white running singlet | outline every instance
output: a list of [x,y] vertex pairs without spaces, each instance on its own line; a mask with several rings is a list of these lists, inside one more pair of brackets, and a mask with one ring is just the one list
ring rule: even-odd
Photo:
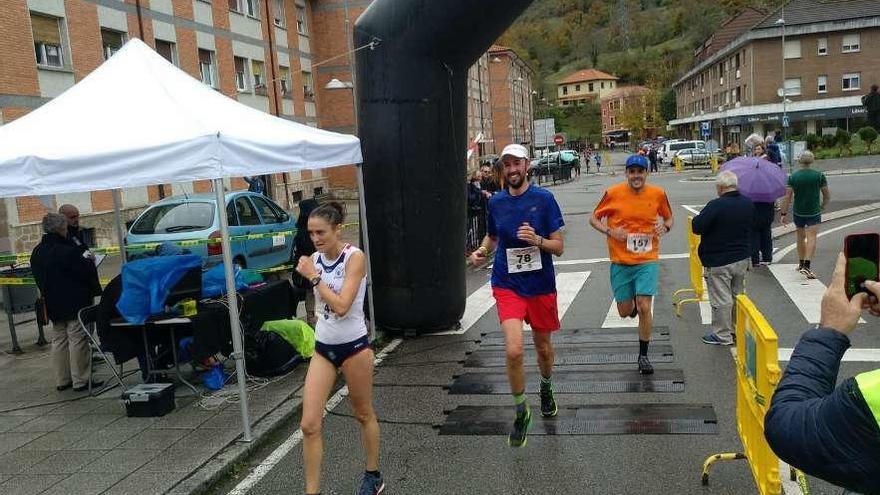
[[[315,301],[315,311],[318,318],[316,326],[316,340],[324,344],[335,345],[351,342],[368,334],[365,322],[364,303],[366,288],[366,275],[360,283],[357,293],[348,313],[341,318],[333,312],[331,308],[322,298],[318,290],[314,287]],[[327,260],[323,254],[319,252],[313,253],[312,258],[323,282],[336,294],[341,293],[346,273],[347,263],[352,254],[361,250],[347,243],[343,248],[339,257],[335,260]]]

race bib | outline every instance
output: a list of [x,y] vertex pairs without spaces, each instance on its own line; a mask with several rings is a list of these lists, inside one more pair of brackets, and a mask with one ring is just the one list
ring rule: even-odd
[[534,246],[523,248],[508,248],[506,252],[508,267],[508,274],[542,270],[542,262],[539,248]]
[[648,234],[627,234],[627,251],[637,254],[642,254],[651,252],[653,247],[652,242],[653,237]]

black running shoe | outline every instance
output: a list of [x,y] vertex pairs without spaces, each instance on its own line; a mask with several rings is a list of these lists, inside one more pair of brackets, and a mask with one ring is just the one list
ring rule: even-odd
[[646,355],[640,355],[638,359],[638,370],[640,374],[648,375],[654,373],[653,367],[650,361]]
[[511,431],[508,438],[508,445],[512,447],[524,447],[527,442],[527,435],[531,422],[531,413],[527,405],[525,413],[516,417]]
[[541,413],[543,417],[555,417],[558,411],[558,407],[554,395],[553,388],[551,383],[546,383],[542,381],[540,385],[540,391]]

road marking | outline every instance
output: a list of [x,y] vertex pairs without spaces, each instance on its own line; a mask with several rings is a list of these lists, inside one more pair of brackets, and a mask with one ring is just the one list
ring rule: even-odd
[[792,481],[790,477],[790,466],[781,459],[779,461],[779,474],[782,487],[782,493],[785,495],[798,495],[803,494],[797,481]]
[[[621,317],[618,312],[616,302],[613,298],[606,317],[602,325],[602,328],[633,328],[638,326],[638,318]],[[652,300],[651,313],[654,314],[654,302],[656,298],[655,296]]]
[[[880,362],[880,349],[872,348],[850,348],[845,353],[841,361],[844,362]],[[793,350],[792,348],[778,348],[778,360],[781,362],[790,360]]]
[[[297,429],[291,436],[280,445],[267,457],[244,479],[230,491],[227,495],[243,495],[248,492],[286,456],[290,453],[292,449],[302,441],[303,434],[301,429]],[[335,409],[348,395],[348,386],[343,386],[327,402],[324,409],[323,416],[327,416],[327,411]],[[374,366],[378,366],[383,360],[401,344],[402,339],[398,338],[393,340],[385,347],[375,355]]]
[[[878,219],[880,219],[880,215],[877,215],[852,222],[817,233],[817,238],[820,238],[828,234],[841,230],[866,222]],[[775,255],[775,259],[782,260],[787,254],[796,249],[797,243],[793,243],[788,246],[778,251]]]
[[[810,324],[820,323],[821,311],[821,300],[827,287],[818,279],[807,279],[796,270],[797,264],[770,264],[768,268],[784,290],[790,299]],[[861,318],[858,323],[866,323]]]
[[696,209],[698,208],[702,209],[705,205],[679,205],[683,208],[689,212],[694,214],[695,215],[699,215],[700,211],[700,210]]
[[[554,266],[562,266],[586,264],[595,264],[607,262],[610,262],[610,258],[606,257],[602,258],[583,259],[575,260],[563,260],[554,262]],[[675,253],[671,254],[660,254],[660,260],[677,259],[685,259],[689,257],[689,253]]]
[[[491,283],[486,283],[467,298],[465,311],[461,321],[459,329],[427,334],[425,336],[459,335],[466,332],[495,305],[495,300],[492,294]],[[561,320],[590,275],[590,271],[574,272],[560,273],[556,274],[557,294],[557,303],[560,321]],[[530,332],[530,327],[526,324],[523,329]]]

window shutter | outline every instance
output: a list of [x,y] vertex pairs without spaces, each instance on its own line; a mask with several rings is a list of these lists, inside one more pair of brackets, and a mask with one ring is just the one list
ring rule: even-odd
[[245,71],[244,63],[244,59],[240,57],[234,57],[234,60],[235,72],[242,73],[246,72]]
[[57,45],[61,45],[61,39],[58,18],[35,15],[31,14],[31,20],[35,42],[39,42]]
[[211,55],[210,51],[206,50],[202,50],[200,49],[198,53],[199,53],[199,60],[201,64],[211,64]]

